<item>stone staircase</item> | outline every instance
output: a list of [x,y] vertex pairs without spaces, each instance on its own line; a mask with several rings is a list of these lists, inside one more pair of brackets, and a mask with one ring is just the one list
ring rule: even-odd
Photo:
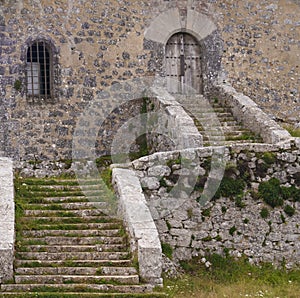
[[203,137],[203,146],[222,145],[228,145],[236,143],[243,143],[262,142],[261,138],[250,131],[237,122],[233,116],[230,109],[222,106],[217,99],[206,100],[202,95],[197,94],[192,96],[176,95],[176,99],[181,103],[186,111],[193,119],[196,126]]
[[14,280],[1,285],[0,297],[12,296],[16,297],[24,295],[38,297],[165,297],[164,293],[154,293],[152,285],[140,283],[137,262],[130,252],[127,236],[121,221],[105,214],[105,207],[107,203],[98,201],[101,188],[91,180],[84,187],[89,196],[89,200],[84,196],[75,179],[18,179],[16,181],[16,227],[17,231],[15,251],[15,271]]

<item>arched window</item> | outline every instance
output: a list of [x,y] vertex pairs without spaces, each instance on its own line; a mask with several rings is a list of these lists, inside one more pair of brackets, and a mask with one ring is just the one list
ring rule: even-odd
[[51,49],[48,43],[44,41],[35,41],[28,46],[26,62],[27,61],[26,69],[27,79],[27,96],[47,99],[53,97],[52,84],[53,70]]
[[201,51],[200,46],[195,37],[187,33],[180,32],[173,35],[168,41],[166,45],[165,56],[165,63],[167,82],[167,88],[170,93],[179,93],[184,94],[189,92],[189,87],[192,87],[194,92],[195,91],[198,93],[202,93],[202,84],[201,55]]

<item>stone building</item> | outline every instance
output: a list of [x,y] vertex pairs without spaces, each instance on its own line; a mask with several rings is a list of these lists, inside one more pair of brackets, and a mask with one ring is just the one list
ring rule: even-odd
[[[138,77],[158,76],[179,78],[183,75],[198,92],[210,95],[214,80],[228,81],[239,91],[249,96],[273,118],[286,122],[299,123],[299,85],[300,10],[299,1],[226,1],[165,0],[137,1],[114,0],[100,1],[66,1],[34,0],[19,1],[1,0],[0,5],[1,54],[0,65],[1,94],[0,115],[0,151],[16,160],[54,160],[71,158],[73,132],[79,116],[91,101],[113,84]],[[107,154],[112,131],[118,127],[118,121],[140,113],[139,103],[118,109],[116,117],[111,117],[102,129],[107,133],[99,141],[99,154]],[[181,42],[189,45],[188,54],[182,55],[180,46]],[[179,80],[177,85],[169,85],[169,91],[181,92]],[[199,58],[193,60],[193,55]]]

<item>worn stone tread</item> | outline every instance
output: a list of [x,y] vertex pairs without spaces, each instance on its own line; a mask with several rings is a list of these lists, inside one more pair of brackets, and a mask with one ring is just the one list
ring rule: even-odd
[[53,297],[55,298],[59,297],[61,298],[65,297],[68,298],[72,297],[79,298],[77,297],[93,298],[97,297],[118,298],[147,298],[145,297],[153,298],[170,297],[166,294],[157,292],[145,293],[112,293],[90,292],[86,293],[82,292],[78,293],[79,292],[63,292],[65,293],[60,292],[59,294],[55,292],[28,292],[25,294],[16,292],[12,292],[2,293],[2,295],[0,291],[0,297],[18,297],[22,298],[27,297],[36,297],[43,298],[41,297],[49,298]]
[[132,264],[132,260],[130,259],[113,260],[109,259],[93,260],[71,260],[70,262],[65,260],[36,260],[32,259],[30,260],[26,260],[16,259],[15,261],[15,265],[20,268],[21,266],[24,268],[31,268],[33,263],[36,268],[43,267],[63,267],[67,266],[68,262],[70,267],[76,266],[81,267],[89,267],[110,266],[129,266]]
[[65,252],[89,252],[94,251],[92,252],[119,251],[127,251],[127,248],[124,247],[124,244],[120,243],[122,244],[110,244],[112,245],[107,244],[85,245],[31,245],[24,245],[24,250],[20,250],[20,251],[25,252],[29,251],[32,252],[46,252],[50,253]]
[[96,229],[92,230],[24,230],[22,233],[23,236],[27,237],[34,237],[55,236],[60,236],[79,237],[83,237],[90,236],[88,237],[95,236],[118,236],[119,234],[119,229],[111,229],[105,230],[103,229],[99,230]]
[[20,259],[31,260],[38,260],[42,261],[47,260],[88,260],[109,260],[128,259],[128,253],[126,252],[62,252],[58,253],[38,252],[18,252],[18,256]]
[[24,210],[24,215],[27,216],[54,216],[52,217],[59,216],[62,212],[63,211],[65,215],[61,217],[75,217],[73,216],[83,217],[88,216],[86,217],[95,216],[100,216],[104,214],[105,214],[105,210],[97,209],[86,209],[84,210],[36,210]]
[[48,204],[40,204],[34,203],[28,204],[27,203],[26,208],[30,210],[33,209],[43,210],[46,209],[46,210],[50,209],[54,207],[58,207],[64,210],[85,210],[91,208],[104,208],[108,205],[107,204],[106,202],[101,202],[100,200],[96,202],[84,202],[58,203],[54,204],[53,202],[49,202]]
[[138,274],[122,276],[124,275],[115,276],[117,275],[63,275],[57,274],[55,275],[15,275],[15,280],[16,284],[33,283],[38,280],[40,283],[47,284],[53,284],[60,283],[58,284],[69,283],[92,283],[90,284],[99,283],[107,283],[116,282],[122,284],[135,284],[139,283],[139,278]]
[[117,229],[117,223],[66,223],[62,224],[58,223],[54,223],[50,224],[39,224],[39,226],[34,230],[54,230],[58,229],[55,227],[61,227],[61,229],[66,230],[113,230]]
[[34,237],[25,238],[26,243],[30,242],[31,241],[39,241],[45,243],[48,245],[82,245],[109,244],[124,244],[124,237],[118,236],[107,236],[79,237],[75,237],[55,236],[47,236],[43,237],[38,237],[32,238]]
[[94,223],[109,224],[113,224],[117,223],[121,224],[121,223],[120,219],[107,216],[108,215],[103,215],[99,216],[86,216],[81,218],[79,217],[72,217],[68,216],[64,217],[50,216],[36,216],[35,215],[34,220],[32,216],[27,216],[21,217],[22,222],[25,221],[34,221],[32,220],[40,221],[38,220],[43,221],[48,224],[62,224],[67,223],[65,224],[78,223],[76,224],[83,223],[89,223],[93,224]]
[[[50,289],[54,290],[58,290],[62,292],[69,290],[79,292],[81,293],[85,291],[91,290],[101,292],[108,292],[131,293],[150,293],[153,289],[153,285],[123,285],[101,284],[83,284],[51,284]],[[44,288],[46,292],[45,284],[40,283],[38,284],[10,284],[2,285],[1,288],[2,291],[32,291],[36,292],[40,288]]]
[[39,275],[37,274],[46,275],[56,275],[54,274],[61,275],[95,275],[99,274],[99,272],[105,275],[123,275],[125,276],[138,274],[136,268],[132,267],[124,267],[104,266],[98,267],[42,267],[28,268],[24,267],[15,269],[15,273],[19,275]]
[[53,245],[24,245],[24,250],[19,250],[23,252],[29,251],[32,252],[47,252],[51,253],[60,252],[99,252],[104,251],[102,252],[109,251],[111,252],[116,251],[128,251],[128,248],[125,248],[123,243],[119,244],[112,244],[108,245],[103,244],[89,245],[59,245],[61,246]]

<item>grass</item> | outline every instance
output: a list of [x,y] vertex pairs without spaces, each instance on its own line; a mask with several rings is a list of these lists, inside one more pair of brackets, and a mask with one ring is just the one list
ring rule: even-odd
[[287,125],[289,124],[285,125],[284,124],[284,128],[289,132],[292,137],[300,137],[300,128],[296,128],[291,125]]
[[208,270],[200,259],[195,259],[190,262],[182,262],[182,266],[186,272],[177,279],[164,279],[164,291],[171,297],[182,298],[187,296],[200,298],[203,297],[209,297],[213,298],[226,297],[232,298],[239,297],[268,297],[273,298],[277,297],[284,298],[294,298],[299,297],[300,289],[300,270],[296,270],[288,272],[282,269],[276,269],[269,264],[265,264],[260,267],[251,265],[245,259],[235,260],[230,257],[225,258],[218,255],[212,255],[206,258],[212,265]]

